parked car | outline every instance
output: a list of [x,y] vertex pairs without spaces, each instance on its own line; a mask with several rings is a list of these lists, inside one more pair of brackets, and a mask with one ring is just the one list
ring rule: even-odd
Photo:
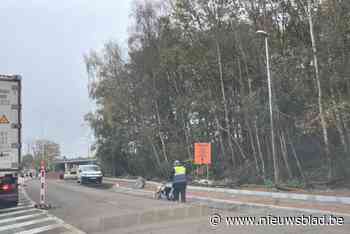
[[78,169],[78,173],[77,174],[78,180],[77,182],[82,184],[89,183],[97,183],[102,184],[103,174],[99,166],[95,165],[80,165]]
[[6,175],[4,176],[0,176],[0,207],[5,206],[16,206],[18,202],[18,191],[17,178],[15,178],[11,176]]
[[67,171],[63,174],[65,175],[63,176],[65,180],[70,180],[70,179],[74,180],[78,178],[77,175],[77,171],[75,170],[69,170],[71,171]]

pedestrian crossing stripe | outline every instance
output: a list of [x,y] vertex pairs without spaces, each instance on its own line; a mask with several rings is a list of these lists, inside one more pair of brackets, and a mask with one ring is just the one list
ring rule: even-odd
[[[37,213],[26,215],[21,216],[17,216],[13,217],[14,216],[8,217],[6,217],[0,220],[0,224],[12,221],[17,221],[25,219],[34,218],[38,217],[39,216],[44,216],[45,214],[41,212],[42,213]],[[8,214],[8,216],[13,214],[9,213],[11,214]]]
[[63,231],[68,234],[86,234],[86,233],[65,222],[57,217],[51,214],[46,210],[34,208],[34,202],[28,195],[23,187],[21,187],[19,193],[19,197],[20,195],[18,206],[4,209],[0,209],[0,234],[16,233],[21,234],[34,234],[41,233],[47,231],[53,231],[54,233]]
[[36,224],[42,223],[48,221],[56,221],[52,218],[50,217],[46,217],[41,219],[36,219],[24,222],[12,224],[10,225],[2,226],[0,227],[0,231],[10,230],[12,229],[19,228],[31,225]]
[[[0,209],[0,234],[14,233],[14,231],[19,234],[34,234],[41,233],[47,231],[52,231],[60,229],[64,231],[64,233],[71,234],[85,234],[85,233],[66,223],[62,220],[48,213],[48,211],[34,208],[33,209],[33,205],[29,206],[15,207],[7,209]],[[19,211],[18,208],[22,208]]]
[[25,231],[20,232],[20,234],[32,234],[41,233],[43,232],[52,230],[57,228],[61,228],[62,226],[62,224],[50,224],[52,225],[48,225],[46,226],[40,227]]
[[0,118],[0,124],[9,124],[9,122],[5,115],[2,115]]
[[[24,209],[17,211],[18,210],[12,211],[12,210],[9,212],[4,213],[0,213],[0,218],[1,220],[2,219],[2,217],[10,215],[19,215],[23,213],[33,212],[34,210],[34,212],[38,210],[30,207],[27,208],[29,209]],[[2,221],[0,220],[0,222]]]

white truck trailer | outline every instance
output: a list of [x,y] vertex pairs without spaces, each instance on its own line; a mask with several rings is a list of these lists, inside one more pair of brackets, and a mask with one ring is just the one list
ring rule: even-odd
[[17,205],[18,201],[18,178],[20,173],[21,151],[21,77],[18,75],[0,75],[0,206],[10,206]]

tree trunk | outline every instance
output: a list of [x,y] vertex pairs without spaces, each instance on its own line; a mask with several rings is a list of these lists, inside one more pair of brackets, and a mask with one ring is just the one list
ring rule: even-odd
[[[345,144],[344,146],[346,147],[345,151],[348,157],[349,155],[350,157],[350,151],[349,147],[350,143],[349,129],[348,124],[346,119],[344,119],[344,116],[342,112],[338,110],[340,124],[342,127],[344,135],[345,140]],[[343,101],[342,95],[341,95],[339,90],[337,90],[338,95]]]
[[161,131],[161,121],[159,111],[158,105],[157,101],[155,101],[155,105],[157,117],[158,123],[158,133],[161,141],[162,149],[165,161],[168,162],[167,151],[166,153],[166,148],[163,136],[163,133]]
[[215,120],[217,128],[219,138],[219,142],[222,155],[222,157],[225,161],[225,155],[226,155],[223,141],[222,132],[220,128],[220,125],[219,120],[216,114],[215,116]]
[[[348,147],[350,144],[350,131],[347,120],[343,118],[345,117],[342,115],[341,114],[341,119],[343,123],[345,133],[347,141],[347,145]],[[348,152],[347,154],[349,158],[350,156],[350,151],[349,146],[348,148]]]
[[287,131],[287,139],[289,140],[289,144],[290,144],[293,156],[296,161],[297,166],[300,174],[302,178],[306,185],[307,183],[308,185],[308,183],[307,179],[305,175],[298,156],[296,153],[296,151],[293,143],[292,140],[289,135]]
[[231,153],[231,158],[233,166],[234,167],[236,166],[236,162],[234,154],[233,144],[231,138],[230,126],[229,119],[227,103],[225,93],[223,77],[222,65],[221,58],[221,53],[219,43],[217,39],[215,40],[216,44],[217,56],[218,62],[219,74],[220,78],[221,90],[224,107],[225,117],[226,129],[228,137],[227,138],[229,146]]
[[[255,130],[255,137],[257,144],[257,152],[254,144],[254,140],[252,130],[248,122],[247,124],[248,129],[254,155],[254,158],[256,158],[258,154],[261,163],[261,173],[264,181],[266,180],[265,167],[265,163],[263,157],[259,136],[257,125],[256,117],[254,117],[253,123],[253,127]],[[244,69],[248,78],[248,93],[250,97],[252,93],[252,85],[251,87],[252,80],[249,75],[249,71],[247,63],[247,56],[242,47],[241,42],[238,37],[237,33],[235,33],[235,39],[239,49],[242,55],[244,63]],[[242,71],[240,63],[240,59],[239,58],[238,65],[240,77],[241,87],[244,91],[245,87],[242,76]],[[259,173],[260,169],[260,168],[257,164],[257,169]],[[255,159],[258,163],[259,160]],[[245,95],[246,97],[245,92],[244,92],[244,97]],[[237,32],[237,30],[234,31]]]
[[158,169],[159,167],[162,174],[163,172],[161,164],[159,155],[155,146],[151,138],[149,137],[147,137],[149,141],[149,142],[151,145],[154,155],[154,156],[156,160],[156,162],[158,166]]
[[[159,167],[161,171],[160,172],[162,173],[161,163],[159,155],[155,146],[153,142],[151,137],[147,135],[146,138],[150,144],[151,145],[154,156],[157,166],[158,169]],[[142,128],[144,129],[146,125],[143,118],[142,117],[140,121],[142,124]]]
[[320,80],[319,73],[317,54],[316,44],[315,42],[313,28],[311,0],[308,0],[308,15],[310,32],[310,36],[312,44],[313,59],[315,70],[315,74],[318,92],[318,104],[321,123],[323,135],[323,138],[325,146],[325,150],[326,158],[328,162],[328,179],[330,180],[333,178],[334,174],[333,170],[334,168],[333,161],[331,157],[328,136],[327,126],[324,114],[323,105],[322,101],[323,101],[321,82]]
[[280,140],[282,155],[287,171],[289,179],[293,178],[293,176],[288,160],[288,155],[286,143],[284,133],[283,135],[283,131],[281,131],[280,134]]
[[[270,142],[271,138],[267,135],[264,137],[263,138],[263,145],[264,145],[266,149],[267,161],[267,168],[268,168],[267,172],[269,173],[272,170],[269,169],[272,169],[273,172],[273,163],[271,168],[271,166],[272,165],[268,163],[273,161],[272,156],[271,146]],[[272,176],[272,180],[273,182],[273,178]],[[271,174],[267,174],[269,175]]]
[[[245,120],[243,120],[246,125],[247,125],[248,129],[248,133],[251,143],[253,151],[253,153],[256,165],[257,172],[259,175],[259,170],[257,158],[254,143],[254,141],[252,141],[253,137],[252,136],[252,132],[249,123],[248,119],[247,112],[244,111]],[[239,93],[240,97],[238,98],[242,99],[242,95],[244,97],[246,97],[246,93],[245,86],[243,80],[242,72],[241,67],[241,62],[239,56],[237,56],[237,61],[239,73],[240,91]],[[242,129],[242,125],[238,120],[237,123],[238,121],[236,129],[238,129],[237,137],[238,135],[240,140],[239,143],[239,144],[243,144],[244,139],[243,138]],[[241,104],[239,101],[238,106],[240,112],[241,110]],[[244,157],[243,157],[244,160],[248,159]]]
[[[185,114],[181,110],[181,115],[182,125],[185,137],[186,150],[188,155],[188,159],[191,159],[192,155],[191,153],[190,142],[189,138],[190,134],[188,133],[187,124],[187,119]],[[175,91],[177,96],[181,96],[180,91],[178,87],[178,85],[176,81],[176,77],[175,73],[173,76],[174,78],[172,80],[169,73],[167,71],[168,81],[173,80]]]
[[232,140],[236,145],[238,149],[239,150],[241,155],[244,160],[247,160],[248,159],[244,152],[244,151],[241,146],[239,142],[238,143],[236,139],[232,134],[231,136]]
[[258,175],[262,176],[262,174],[260,170],[258,161],[257,156],[256,148],[254,142],[253,133],[252,135],[252,130],[247,120],[247,124],[246,124],[248,129],[248,133],[250,140],[253,153],[254,161],[255,161],[257,174],[260,174]]
[[190,135],[185,118],[184,114],[182,112],[182,120],[183,128],[185,136],[186,148],[188,156],[188,159],[191,159],[192,158],[191,147],[190,141],[190,137],[189,137]]
[[115,156],[116,158],[115,153],[113,153],[112,156],[112,176],[115,177],[116,175],[116,161]]
[[332,95],[331,100],[332,98],[332,102],[334,109],[333,113],[336,121],[336,127],[339,134],[341,143],[343,147],[344,152],[347,153],[348,153],[348,147],[346,139],[345,132],[342,122],[342,120],[340,116],[339,109],[338,109],[334,94],[333,89],[332,87],[331,89]]
[[255,135],[257,144],[258,154],[261,162],[261,166],[264,182],[266,179],[265,164],[262,152],[261,145],[259,137],[259,133],[258,131],[256,117],[254,120]]

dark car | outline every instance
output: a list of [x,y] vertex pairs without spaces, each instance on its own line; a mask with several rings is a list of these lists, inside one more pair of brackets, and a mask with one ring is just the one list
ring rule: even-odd
[[0,176],[0,207],[16,206],[18,202],[18,191],[17,178],[12,176],[4,175],[6,176]]

